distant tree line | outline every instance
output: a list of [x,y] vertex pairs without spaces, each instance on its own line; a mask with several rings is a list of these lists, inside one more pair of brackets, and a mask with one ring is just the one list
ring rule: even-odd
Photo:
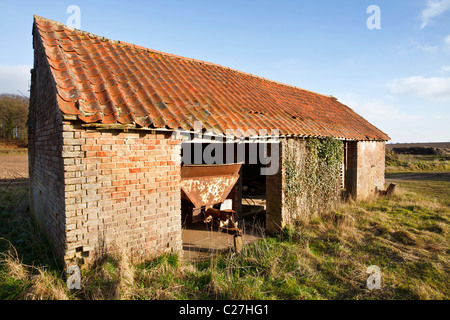
[[13,140],[19,140],[23,142],[27,142],[27,121],[28,113],[29,99],[23,96],[12,94],[0,94],[0,139]]

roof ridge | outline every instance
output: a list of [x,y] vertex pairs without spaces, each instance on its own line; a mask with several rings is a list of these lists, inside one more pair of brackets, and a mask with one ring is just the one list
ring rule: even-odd
[[106,40],[116,44],[123,45],[131,47],[148,52],[152,52],[158,54],[181,59],[213,66],[225,69],[259,79],[269,82],[274,83],[285,86],[319,95],[324,97],[333,99],[338,100],[331,95],[327,95],[293,85],[273,80],[260,76],[236,69],[215,63],[202,60],[169,53],[126,42],[124,41],[110,39],[105,37],[101,36],[85,31],[71,27],[55,20],[45,18],[34,14],[34,19],[38,18],[38,19],[65,27],[66,28],[87,34],[103,40],[107,39]]

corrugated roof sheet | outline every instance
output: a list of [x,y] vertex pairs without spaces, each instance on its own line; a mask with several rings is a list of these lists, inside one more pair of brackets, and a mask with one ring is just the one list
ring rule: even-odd
[[65,115],[75,115],[85,123],[122,124],[134,124],[145,127],[193,130],[195,121],[202,121],[205,129],[225,134],[226,129],[240,130],[278,129],[282,135],[331,137],[356,140],[389,140],[388,136],[346,106],[340,103],[337,99],[214,64],[169,54],[121,42],[110,40],[71,28],[57,22],[35,16],[35,30],[42,41],[47,59],[56,84],[59,108]]

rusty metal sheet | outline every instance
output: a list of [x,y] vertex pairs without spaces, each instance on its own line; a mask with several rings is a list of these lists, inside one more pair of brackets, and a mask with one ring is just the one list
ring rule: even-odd
[[181,181],[181,187],[191,202],[197,207],[212,205],[223,202],[231,191],[233,187],[238,179],[236,176],[219,176],[215,177],[192,178]]
[[239,171],[243,163],[234,163],[232,164],[224,164],[202,165],[183,165],[181,169],[181,178],[185,179],[197,177],[218,176],[230,176],[239,175]]
[[181,187],[185,197],[197,208],[204,206],[210,206],[224,201],[232,189],[239,178],[239,171],[242,164],[238,162],[238,164],[214,165],[183,165],[181,172]]

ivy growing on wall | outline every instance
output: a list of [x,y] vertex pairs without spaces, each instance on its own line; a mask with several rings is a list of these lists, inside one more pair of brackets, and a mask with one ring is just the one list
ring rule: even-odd
[[320,139],[314,138],[306,139],[306,144],[305,148],[299,148],[295,141],[286,144],[286,151],[284,163],[285,203],[288,207],[290,219],[308,218],[315,214],[329,210],[339,201],[340,193],[339,189],[340,173],[343,156],[343,145],[342,141],[331,138]]

